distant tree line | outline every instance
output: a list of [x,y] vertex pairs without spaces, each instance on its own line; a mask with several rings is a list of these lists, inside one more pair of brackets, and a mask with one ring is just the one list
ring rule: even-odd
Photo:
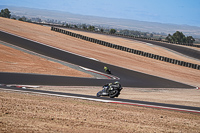
[[153,37],[153,34],[148,32],[143,32],[131,30],[126,29],[124,30],[119,30],[119,34],[127,35],[131,36],[144,37]]
[[[112,34],[116,34],[114,33],[126,35],[133,36],[149,38],[155,37],[154,38],[158,37],[157,38],[158,40],[162,40],[162,35],[165,36],[167,35],[164,33],[153,33],[137,31],[125,29],[116,29],[110,28],[112,29],[106,28],[104,28],[100,26],[97,26],[85,24],[71,24],[52,19],[43,20],[43,21],[39,18],[26,18],[25,16],[19,17],[21,16],[12,15],[8,8],[4,9],[2,9],[0,13],[0,17],[10,18],[13,19],[21,21],[30,22],[35,22],[40,23],[42,22],[52,24],[59,24],[65,27],[70,28],[74,28],[86,30],[93,31],[104,32]],[[173,35],[169,34],[168,35],[165,39],[165,40],[169,42],[182,43],[192,43],[196,40],[191,36],[187,36],[187,38],[182,32],[176,31]]]
[[191,44],[196,40],[191,36],[187,36],[187,37],[181,32],[177,31],[172,35],[168,34],[168,36],[164,39],[169,42],[182,43],[191,43]]

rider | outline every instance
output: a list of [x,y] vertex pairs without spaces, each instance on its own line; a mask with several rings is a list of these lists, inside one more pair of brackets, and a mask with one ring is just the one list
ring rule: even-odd
[[105,73],[106,72],[109,70],[108,67],[104,66]]
[[115,88],[121,88],[121,84],[117,81],[113,82],[115,83],[110,83],[105,86],[108,86],[106,90],[104,91],[108,92],[109,90],[113,90]]
[[112,86],[114,88],[121,88],[121,84],[117,81],[115,81]]

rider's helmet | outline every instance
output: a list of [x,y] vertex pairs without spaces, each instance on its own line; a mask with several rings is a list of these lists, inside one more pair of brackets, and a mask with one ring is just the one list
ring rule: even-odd
[[110,86],[113,84],[111,83],[107,84]]
[[114,84],[121,84],[117,81],[115,81]]

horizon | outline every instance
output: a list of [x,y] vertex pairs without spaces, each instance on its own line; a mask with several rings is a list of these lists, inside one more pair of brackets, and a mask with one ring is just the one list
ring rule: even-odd
[[[174,25],[185,26],[197,27],[200,28],[200,26],[191,25],[185,24],[180,24],[170,23],[154,22],[150,21],[138,20],[126,18],[110,18],[112,17],[108,18],[110,17],[96,16],[88,15],[78,14],[70,12],[64,11],[55,10],[45,9],[34,8],[26,7],[21,7],[13,6],[9,6],[7,7],[22,8],[33,9],[37,10],[41,10],[52,11],[64,13],[68,13],[76,15],[86,16],[95,17],[106,18],[113,19],[128,20],[138,21],[145,22],[153,23],[164,24]],[[0,5],[0,7],[3,6],[8,6],[6,5]],[[12,16],[12,11],[11,14]]]
[[[23,7],[39,9],[43,9],[55,11],[68,12],[74,14],[84,15],[89,16],[93,16],[109,18],[125,19],[141,21],[150,22],[154,22],[168,24],[186,25],[191,26],[195,26],[200,27],[200,13],[199,15],[200,10],[199,5],[200,5],[200,1],[196,0],[189,1],[185,0],[170,0],[166,1],[154,0],[148,1],[150,0],[144,0],[140,1],[130,0],[121,1],[117,0],[108,0],[110,1],[102,0],[84,0],[86,1],[76,0],[77,1],[69,0],[65,1],[59,0],[55,1],[49,0],[42,0],[42,2],[38,0],[33,1],[23,0],[14,1],[12,0],[8,0],[1,2],[1,6],[2,5],[8,6]],[[175,3],[172,6],[171,3]],[[168,6],[166,5],[170,5],[170,9]]]

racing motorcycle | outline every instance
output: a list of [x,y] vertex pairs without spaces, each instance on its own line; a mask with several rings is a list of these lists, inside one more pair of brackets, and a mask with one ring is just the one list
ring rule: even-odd
[[111,73],[110,69],[108,69],[104,71],[108,74],[112,74]]
[[104,69],[107,74],[111,74],[110,68],[109,70],[106,66],[105,67],[104,65]]
[[110,69],[107,69],[106,72],[107,74],[111,74],[111,73]]
[[111,97],[109,98],[114,98],[119,96],[122,89],[124,89],[120,86],[121,87],[112,87],[112,85],[110,89],[109,90],[109,85],[104,85],[103,88],[103,90],[102,90],[97,93],[97,97],[106,96]]

